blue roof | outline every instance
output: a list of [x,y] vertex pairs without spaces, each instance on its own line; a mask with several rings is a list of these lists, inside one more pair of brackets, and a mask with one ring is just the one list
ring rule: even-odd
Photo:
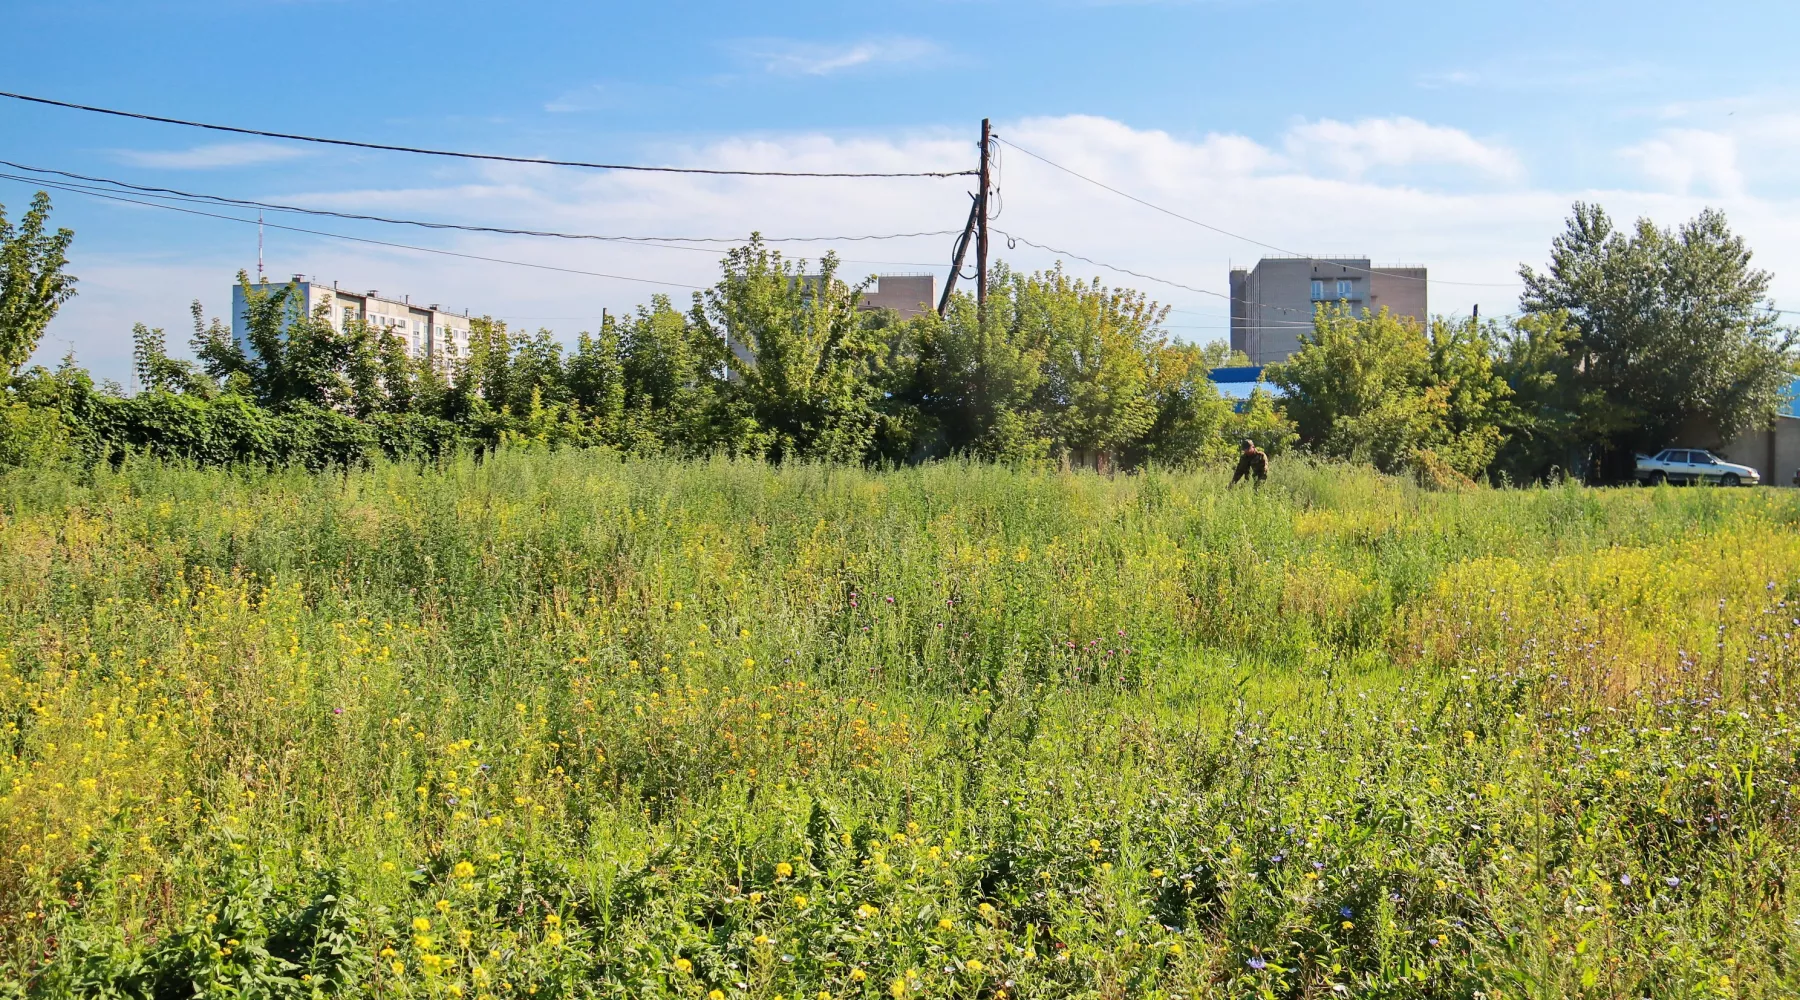
[[1214,368],[1209,371],[1209,379],[1215,383],[1253,383],[1261,380],[1262,366],[1233,366]]

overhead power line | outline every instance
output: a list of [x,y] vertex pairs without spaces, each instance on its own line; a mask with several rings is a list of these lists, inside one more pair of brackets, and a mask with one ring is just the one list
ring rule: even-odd
[[[650,244],[679,243],[743,243],[744,237],[625,236],[561,232],[405,219],[318,209],[143,185],[55,169],[30,166],[0,159],[0,165],[32,173],[58,176],[117,188],[146,195],[284,212],[434,229],[561,239]],[[837,236],[761,237],[765,243],[852,242],[956,235],[960,229],[903,233]],[[681,249],[712,249],[675,247]]]
[[265,225],[270,228],[372,245],[486,262],[595,277],[644,283],[701,291],[702,286],[639,277],[606,273],[492,257],[371,239],[272,223],[262,223],[255,219],[248,219],[104,193],[67,184],[14,174],[0,173],[0,179],[8,179],[107,200],[252,225]]
[[81,104],[16,93],[0,91],[0,97],[37,104],[112,116],[236,134],[356,148],[474,160],[571,167],[601,170],[700,175],[805,178],[945,178],[975,175],[973,170],[879,172],[869,171],[769,171],[711,168],[694,168],[577,161],[413,147],[278,132],[188,120]]
[[[1003,138],[999,141],[1062,172],[1145,207],[1187,223],[1286,255],[1316,262],[1323,259],[1291,250],[1215,226],[1144,199],[1058,163]],[[1384,271],[1382,276],[1403,280],[1423,281],[1434,284],[1473,287],[1518,288],[1520,283],[1491,283],[1452,281],[1444,279],[1416,277]],[[1349,266],[1350,270],[1373,274],[1377,269]],[[1341,262],[1332,261],[1342,267]]]
[[[1063,249],[1036,242],[996,228],[992,231],[1007,239],[1010,244],[1021,244],[1120,273],[1181,289],[1231,301],[1228,294],[1179,282],[1111,264]],[[1315,325],[1311,320],[1269,320],[1263,319],[1252,325],[1259,328],[1281,328],[1312,329]],[[1249,304],[1271,308],[1279,308],[1265,303],[1255,302]]]
[[1021,244],[1077,260],[1113,271],[1197,293],[1230,300],[1230,295],[1209,289],[1201,288],[1110,264],[1062,249],[1035,242],[1008,232],[995,228],[994,232],[1004,237],[1011,243]]

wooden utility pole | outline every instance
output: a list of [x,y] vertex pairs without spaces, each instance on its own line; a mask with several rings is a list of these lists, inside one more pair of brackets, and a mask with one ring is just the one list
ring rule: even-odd
[[977,289],[978,309],[985,305],[987,276],[988,222],[988,190],[990,183],[990,160],[991,130],[990,120],[984,118],[981,129],[979,172],[980,191],[974,197],[969,218],[961,235],[955,244],[952,267],[938,306],[940,318],[945,315],[964,262],[971,237],[975,240],[978,266]]
[[979,179],[980,189],[977,198],[977,213],[978,225],[976,237],[977,264],[978,268],[977,285],[978,312],[984,310],[987,291],[989,233],[989,204],[991,127],[989,119],[983,118],[981,130]]

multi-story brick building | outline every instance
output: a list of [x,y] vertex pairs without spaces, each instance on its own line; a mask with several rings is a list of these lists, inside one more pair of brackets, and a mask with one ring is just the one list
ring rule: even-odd
[[1395,316],[1409,317],[1423,325],[1427,320],[1427,269],[1422,266],[1372,266],[1368,258],[1271,257],[1262,259],[1253,269],[1233,269],[1230,273],[1231,317],[1231,348],[1245,352],[1255,366],[1283,361],[1298,349],[1300,334],[1311,329],[1316,309],[1322,305],[1344,303],[1358,314],[1386,309]]

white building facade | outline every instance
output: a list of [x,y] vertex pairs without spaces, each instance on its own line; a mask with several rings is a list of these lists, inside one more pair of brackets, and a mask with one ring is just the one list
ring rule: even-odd
[[[352,291],[313,282],[297,274],[288,285],[265,283],[250,286],[267,294],[289,286],[296,288],[294,303],[309,316],[322,315],[335,329],[347,331],[357,321],[365,322],[371,330],[401,339],[410,357],[438,359],[447,363],[469,355],[470,315],[448,311],[436,304],[418,305],[410,303],[409,295],[397,300],[380,295],[377,290]],[[247,302],[243,285],[233,285],[233,338],[247,347]]]

